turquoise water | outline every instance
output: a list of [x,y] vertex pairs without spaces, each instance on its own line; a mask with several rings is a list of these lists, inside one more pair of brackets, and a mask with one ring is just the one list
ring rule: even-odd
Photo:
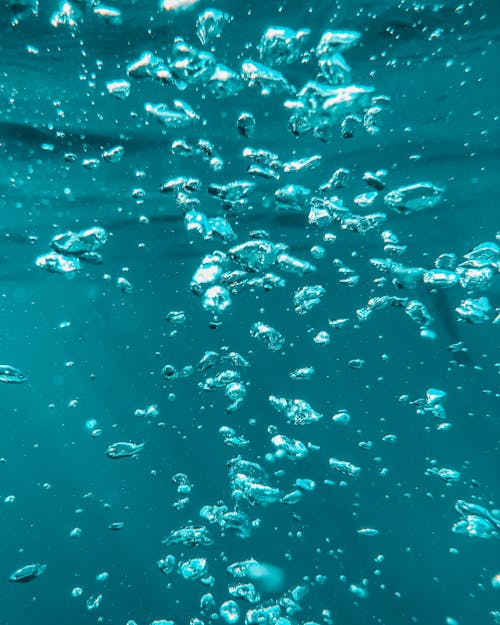
[[498,385],[500,232],[499,218],[499,12],[492,2],[251,2],[246,0],[131,2],[110,5],[21,1],[0,8],[1,304],[0,406],[3,424],[0,446],[0,625],[106,624],[117,625],[244,623],[248,625],[476,625],[500,623],[500,533]]

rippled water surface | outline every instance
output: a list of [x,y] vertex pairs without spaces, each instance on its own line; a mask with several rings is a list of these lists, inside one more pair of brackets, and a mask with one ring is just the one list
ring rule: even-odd
[[478,625],[500,623],[500,524],[499,329],[500,325],[499,108],[500,11],[494,2],[324,1],[174,0],[115,3],[8,0],[0,7],[0,208],[1,437],[0,442],[0,625],[106,624],[113,625],[303,625]]

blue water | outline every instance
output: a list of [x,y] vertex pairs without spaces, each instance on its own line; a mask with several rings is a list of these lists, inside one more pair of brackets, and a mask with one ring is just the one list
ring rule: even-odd
[[[82,2],[60,7],[51,0],[37,6],[27,0],[0,7],[1,323],[0,392],[0,625],[106,624],[119,625],[242,623],[246,625],[478,625],[500,623],[500,459],[499,392],[500,222],[498,218],[500,12],[493,2],[285,1],[214,0],[168,11],[152,0],[117,3],[115,11]],[[262,50],[261,38],[270,26],[310,31],[297,37],[296,55]],[[266,92],[241,70],[248,58],[283,74]],[[231,207],[216,197],[214,187],[237,180],[256,184]],[[220,29],[209,42],[197,36],[197,19],[208,8],[220,10]],[[215,61],[229,68],[236,93],[215,97],[213,75]],[[317,48],[324,31],[359,33],[351,47],[338,42],[322,55]],[[218,249],[220,274],[204,283],[195,273],[203,259]],[[300,93],[307,81],[316,81],[349,104],[327,104],[316,94]],[[306,195],[289,208],[276,203],[275,191],[298,184]],[[177,56],[198,69],[183,80],[172,47],[177,36],[193,47]],[[199,527],[206,544],[172,543],[173,531]],[[296,312],[298,288],[318,287],[308,310]],[[141,79],[129,68],[148,50],[156,57]],[[245,137],[236,125],[242,111],[254,116],[255,134]],[[233,248],[253,241],[260,245],[261,265]],[[194,179],[185,189],[161,194],[160,186],[181,176]],[[290,116],[306,109],[308,127],[294,134]],[[254,559],[241,580],[227,571],[231,564]],[[368,90],[358,102],[345,95],[353,83]],[[121,99],[110,93],[113,81],[128,81]],[[206,292],[214,287],[223,300],[214,311]],[[209,368],[199,364],[206,352],[217,352]],[[23,582],[8,579],[23,566],[42,565],[20,573]],[[313,207],[324,207],[324,220],[314,224]],[[175,112],[176,128],[157,120]],[[122,145],[121,160],[102,154]],[[272,152],[251,159],[245,148]],[[302,381],[289,374],[310,366]],[[399,188],[400,210],[389,200]],[[102,228],[99,242],[88,230]],[[320,62],[334,68],[322,76]],[[309,166],[294,161],[315,156]],[[188,571],[201,563],[200,576]]]

